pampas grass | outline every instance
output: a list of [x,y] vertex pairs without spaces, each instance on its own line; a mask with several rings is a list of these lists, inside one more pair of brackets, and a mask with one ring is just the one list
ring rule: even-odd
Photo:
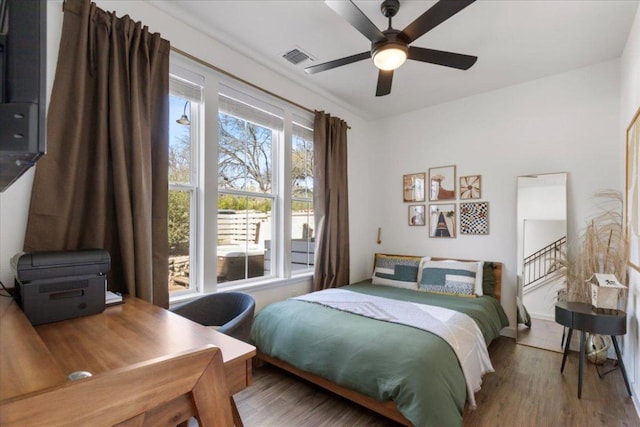
[[559,297],[570,301],[591,302],[591,291],[588,281],[594,273],[603,273],[614,274],[623,285],[628,286],[627,267],[629,244],[623,225],[623,198],[620,192],[613,190],[598,191],[594,196],[601,212],[592,218],[576,240],[578,244],[572,257],[572,261],[566,262],[567,270],[567,288],[565,294]]

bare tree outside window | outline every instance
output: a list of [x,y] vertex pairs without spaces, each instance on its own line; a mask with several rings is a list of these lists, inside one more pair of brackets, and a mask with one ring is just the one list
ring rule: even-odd
[[[217,115],[219,120],[218,151],[218,186],[219,190],[218,203],[218,270],[217,279],[218,283],[265,276],[264,260],[265,248],[265,236],[270,238],[273,200],[274,202],[272,169],[273,161],[274,137],[278,131],[230,114],[221,112]],[[266,197],[255,197],[256,193],[265,194]]]
[[219,188],[225,188],[265,193],[270,193],[272,189],[272,130],[243,120],[227,114],[219,113],[219,159],[218,164]]

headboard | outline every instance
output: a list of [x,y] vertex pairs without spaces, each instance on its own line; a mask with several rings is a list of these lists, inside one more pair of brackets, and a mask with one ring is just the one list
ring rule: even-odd
[[[487,262],[493,262],[493,269],[496,282],[494,288],[494,297],[501,303],[501,287],[502,271],[503,265],[501,262],[491,261],[484,261]],[[452,260],[464,262],[476,262],[481,260],[456,259],[455,258],[431,257],[431,260],[437,261],[448,260]],[[379,255],[396,256],[403,256],[422,257],[418,255],[404,255],[381,253],[376,253],[374,256],[374,269],[375,267],[375,257]]]

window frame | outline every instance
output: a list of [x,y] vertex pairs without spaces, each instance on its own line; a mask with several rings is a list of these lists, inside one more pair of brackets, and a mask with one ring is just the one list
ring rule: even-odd
[[[189,193],[190,206],[189,219],[189,286],[184,290],[170,292],[170,298],[185,295],[189,295],[199,290],[199,276],[197,256],[199,240],[197,230],[197,226],[199,219],[199,182],[198,178],[200,173],[199,149],[201,133],[195,130],[199,129],[200,116],[203,105],[203,101],[199,103],[195,100],[187,98],[170,90],[170,96],[182,97],[189,102],[189,111],[190,129],[189,133],[190,163],[190,173],[189,182],[168,182],[168,191],[184,191]],[[190,71],[177,64],[170,67],[170,79],[174,79],[186,81],[196,86],[200,83]]]
[[[191,225],[192,264],[191,269],[194,279],[190,290],[170,293],[170,299],[172,303],[202,294],[225,290],[264,288],[283,283],[310,279],[314,268],[291,270],[291,205],[294,200],[291,182],[293,123],[313,129],[313,113],[285,101],[225,74],[187,58],[175,52],[171,52],[171,64],[203,77],[203,102],[197,109],[191,102],[191,135],[198,133],[197,143],[192,148],[197,150],[193,161],[197,163],[198,174],[193,179],[194,186]],[[221,191],[218,187],[218,137],[219,127],[218,118],[220,93],[229,88],[282,110],[284,125],[278,141],[272,140],[274,154],[272,162],[272,194],[262,193],[242,192],[250,197],[272,198],[272,236],[277,237],[275,252],[276,261],[272,262],[270,275],[229,282],[217,283],[218,198],[220,194],[232,194],[233,190]]]
[[[293,128],[294,125],[299,127],[308,129],[311,133],[311,140],[300,138],[304,141],[308,141],[312,146],[311,148],[313,153],[313,116],[311,115],[306,118],[293,114],[291,122],[291,136],[289,140],[289,145],[288,150],[290,161],[290,165],[288,171],[288,177],[287,181],[290,187],[288,191],[290,199],[288,204],[289,206],[288,218],[292,222],[293,217],[292,205],[295,201],[309,203],[314,207],[314,229],[315,227],[315,203],[313,194],[307,197],[296,197],[293,193],[293,189],[291,179],[291,170],[293,166],[292,162],[293,156],[293,142],[295,135]],[[288,264],[291,270],[289,275],[293,277],[301,275],[307,275],[313,272],[315,262],[309,267],[305,268],[293,269],[293,264],[292,260],[289,260]],[[292,223],[288,224],[290,245],[293,239]],[[289,247],[289,253],[292,253],[292,249]]]

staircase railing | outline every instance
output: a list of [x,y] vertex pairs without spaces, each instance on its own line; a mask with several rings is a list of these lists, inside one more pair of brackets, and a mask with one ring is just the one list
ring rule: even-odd
[[566,249],[567,238],[565,236],[535,252],[524,259],[523,277],[524,287],[544,278],[561,269],[562,265],[561,261],[564,257]]

